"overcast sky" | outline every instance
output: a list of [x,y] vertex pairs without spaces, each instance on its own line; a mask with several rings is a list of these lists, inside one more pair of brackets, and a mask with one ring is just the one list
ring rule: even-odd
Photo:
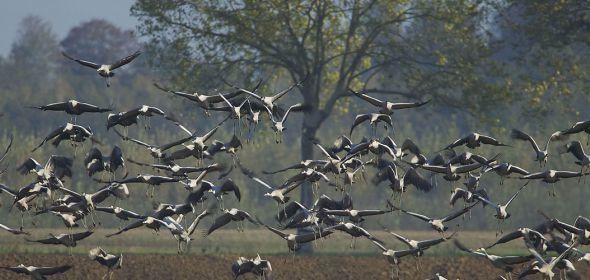
[[105,19],[124,29],[134,29],[137,22],[134,18],[129,15],[129,10],[134,1],[132,0],[102,0],[98,1],[84,0],[53,0],[49,1],[41,0],[19,0],[15,1],[3,1],[0,10],[0,49],[0,55],[5,56],[9,51],[11,45],[15,38],[19,23],[24,16],[31,15],[38,15],[51,24],[54,31],[60,40],[64,38],[68,31],[73,27],[84,21],[95,18]]

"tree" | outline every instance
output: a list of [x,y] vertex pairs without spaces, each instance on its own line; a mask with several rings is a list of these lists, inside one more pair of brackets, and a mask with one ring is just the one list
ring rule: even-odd
[[495,40],[503,42],[504,49],[498,52],[504,55],[497,58],[507,64],[506,68],[510,68],[514,88],[520,92],[527,112],[538,116],[559,113],[567,113],[571,117],[575,117],[581,113],[588,117],[585,105],[589,96],[580,93],[586,93],[590,85],[587,73],[590,60],[586,54],[590,51],[590,4],[585,1],[566,0],[558,3],[547,1],[507,1],[497,8],[497,14],[494,18],[494,25],[498,31]]
[[[56,65],[57,43],[56,36],[52,31],[50,24],[37,16],[28,16],[22,19],[17,34],[17,40],[13,42],[9,56],[9,61],[11,72],[11,81],[26,81],[27,85],[32,86],[31,90],[36,91],[42,87],[47,89],[47,84],[54,75]],[[7,83],[15,86],[15,83]]]
[[[132,8],[132,14],[140,19],[140,33],[150,39],[150,46],[158,56],[178,53],[185,57],[184,63],[177,64],[177,72],[194,69],[203,64],[218,65],[222,68],[239,68],[241,73],[252,74],[271,68],[275,72],[285,72],[294,83],[308,77],[298,90],[309,110],[305,111],[301,132],[301,158],[306,159],[313,158],[313,142],[319,129],[343,97],[349,96],[348,88],[374,93],[387,94],[410,99],[420,99],[425,95],[440,95],[447,104],[462,104],[463,94],[450,91],[466,84],[475,89],[474,83],[483,79],[464,79],[462,71],[471,71],[480,66],[477,62],[465,60],[484,55],[486,46],[478,35],[478,4],[471,1],[291,1],[276,0],[268,1],[167,1],[139,0]],[[414,28],[419,23],[444,26],[436,31],[441,33],[433,38],[442,40],[445,35],[453,35],[445,41],[429,41]],[[311,188],[302,188],[301,202],[307,205],[312,204]],[[456,45],[462,45],[461,54],[455,55],[456,49],[445,49],[441,45],[453,40]],[[387,81],[386,88],[377,88],[379,81]],[[452,86],[442,86],[452,78]],[[400,86],[392,85],[392,81],[401,81]],[[395,71],[396,67],[402,67],[404,71]]]

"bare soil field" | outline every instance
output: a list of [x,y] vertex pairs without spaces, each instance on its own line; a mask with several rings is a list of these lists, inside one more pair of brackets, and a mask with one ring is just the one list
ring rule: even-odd
[[[96,229],[94,234],[81,242],[71,252],[67,247],[26,242],[22,236],[2,234],[0,240],[0,266],[15,266],[20,264],[42,266],[73,265],[73,269],[60,276],[55,276],[48,279],[101,279],[107,270],[87,257],[88,250],[99,245],[111,254],[124,254],[123,268],[115,272],[112,279],[232,279],[231,264],[240,256],[254,258],[258,252],[262,257],[271,261],[273,269],[272,279],[391,279],[391,267],[379,250],[367,239],[356,239],[354,250],[350,248],[351,239],[343,234],[335,234],[315,244],[315,256],[294,256],[289,253],[285,242],[267,230],[250,229],[245,232],[238,232],[234,230],[222,230],[206,238],[196,236],[186,254],[178,255],[174,239],[166,232],[156,234],[149,230],[139,229],[113,238],[104,238],[105,234],[110,233],[115,229]],[[503,275],[503,271],[495,269],[486,259],[464,255],[455,248],[451,242],[446,242],[426,251],[422,258],[404,257],[400,266],[400,279],[428,279],[438,272],[449,279],[494,279],[499,275]],[[468,247],[477,248],[490,244],[497,238],[493,232],[460,232],[456,237]],[[500,255],[527,254],[520,241],[513,244],[498,246],[489,252]],[[386,232],[374,231],[375,236],[385,241],[388,248],[399,250],[407,248]],[[441,235],[428,231],[399,231],[400,234],[418,239],[436,238]],[[583,279],[590,279],[590,264],[574,262]],[[62,233],[54,229],[36,229],[29,238],[33,239],[46,237],[48,233]],[[30,279],[24,276],[0,269],[0,279]],[[239,279],[258,279],[250,275]],[[541,279],[536,276],[528,279]],[[516,269],[517,274],[522,269]]]
[[[277,255],[265,257],[271,261],[273,269],[272,279],[391,279],[391,268],[384,257],[376,256],[302,256]],[[230,267],[237,255],[210,256],[190,255],[153,255],[125,255],[122,269],[116,271],[111,279],[233,279]],[[407,258],[400,266],[400,279],[428,279],[438,272],[450,279],[492,279],[504,273],[500,270],[496,269],[485,260],[481,258],[463,256],[451,257],[439,257],[425,256],[419,259]],[[59,276],[50,277],[50,279],[100,279],[106,274],[106,269],[82,255],[44,254],[0,254],[0,266],[10,266],[19,264],[58,265],[69,264],[74,268]],[[0,271],[0,279],[30,279],[7,271]],[[590,266],[579,263],[578,269],[582,275],[590,275]],[[250,274],[239,279],[258,279]]]

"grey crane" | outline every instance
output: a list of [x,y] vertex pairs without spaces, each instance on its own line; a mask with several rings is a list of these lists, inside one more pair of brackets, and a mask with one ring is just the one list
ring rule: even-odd
[[84,193],[81,194],[69,189],[62,187],[58,189],[68,195],[68,204],[64,204],[46,208],[38,213],[49,211],[66,212],[75,214],[81,212],[74,217],[62,217],[66,223],[71,224],[81,218],[85,218],[85,214],[90,214],[94,227],[95,224],[94,219],[94,210],[97,204],[101,203],[109,197],[112,193],[110,188],[104,188],[90,194]]
[[[154,86],[162,91],[174,94],[174,95],[182,97],[194,102],[200,107],[206,110],[212,109],[213,104],[218,103],[224,102],[224,99],[231,99],[243,93],[245,91],[239,90],[225,94],[207,95],[196,92],[192,93],[188,93],[180,91],[177,91],[162,87],[156,83],[154,83]],[[262,81],[259,82],[252,91],[256,91],[260,85]]]
[[[361,171],[360,177],[365,181],[365,168],[366,164],[373,164],[373,160],[365,162],[357,158],[350,158],[346,161],[342,161],[338,155],[334,154],[333,153],[334,157],[328,156],[327,162],[323,165],[316,168],[321,172],[326,173],[333,173],[336,178],[337,178],[339,174],[343,174],[343,180],[344,186],[349,185],[351,186],[354,182],[358,172]],[[340,188],[340,184],[334,184],[330,183],[330,185],[334,185]],[[347,190],[345,188],[341,188],[342,192]]]
[[[243,106],[248,102],[249,99],[247,98],[242,102],[238,105],[234,105],[229,101],[221,94],[219,94],[219,95],[227,105],[228,106],[220,107],[210,107],[209,110],[216,111],[221,111],[230,112],[229,117],[237,121],[238,128],[239,128],[241,132],[241,124],[242,110],[243,110],[247,109]],[[236,123],[234,120],[233,129],[234,134],[236,134]],[[250,113],[246,111],[245,113]]]
[[522,175],[528,175],[531,173],[526,170],[525,169],[507,162],[505,162],[501,163],[493,164],[488,167],[484,167],[483,171],[484,173],[488,172],[493,171],[498,175],[500,176],[500,184],[502,185],[504,181],[504,179],[514,173]]
[[279,236],[283,239],[287,241],[287,243],[289,250],[294,252],[300,249],[302,244],[311,242],[325,237],[335,232],[334,231],[320,228],[318,231],[309,232],[300,234],[288,234],[281,231],[273,227],[267,225],[258,220],[258,224],[262,225],[272,232]]
[[581,172],[565,171],[559,171],[550,169],[550,170],[539,172],[533,173],[520,177],[520,179],[527,180],[540,179],[546,183],[554,183],[558,182],[562,178],[567,178],[580,177],[585,174]]
[[28,213],[32,206],[32,202],[36,199],[38,195],[34,194],[20,198],[16,200],[18,192],[18,191],[10,189],[10,188],[5,185],[1,184],[0,185],[0,193],[4,192],[8,194],[12,197],[13,197],[13,205],[15,205],[20,212],[21,210],[21,225],[19,230],[23,231],[22,230],[24,225],[24,217],[25,213]]
[[59,179],[61,179],[66,176],[68,177],[72,177],[72,171],[73,159],[65,156],[56,155],[52,155],[43,166],[33,158],[29,158],[22,163],[16,170],[21,174],[24,175],[32,173],[37,175],[39,182],[47,180],[53,176]]
[[32,150],[33,153],[42,146],[48,141],[53,140],[52,144],[57,147],[63,140],[69,140],[73,143],[78,142],[84,142],[88,138],[89,138],[93,135],[92,131],[89,127],[85,127],[78,125],[73,124],[69,122],[57,128],[48,134],[39,145]]
[[58,102],[40,106],[32,106],[31,108],[40,110],[45,111],[62,111],[68,114],[76,116],[80,115],[84,113],[99,113],[108,112],[112,110],[107,108],[102,108],[98,106],[87,103],[76,101],[78,100],[69,100],[65,102]]
[[305,78],[298,82],[279,92],[271,96],[261,96],[253,92],[233,85],[224,80],[224,82],[230,86],[247,94],[251,96],[262,103],[262,105],[270,109],[270,116],[272,117],[273,114],[275,114],[281,110],[277,108],[276,102],[286,94],[295,88],[301,86],[303,82],[307,79],[307,75]]
[[203,167],[185,166],[181,166],[170,160],[167,164],[153,164],[138,162],[131,159],[127,159],[132,163],[141,166],[145,166],[153,168],[157,170],[161,170],[167,172],[169,176],[176,177],[181,177],[186,178],[189,174],[197,172],[203,172],[206,174],[211,172],[220,171],[224,169],[223,165],[216,163],[211,164]]
[[493,215],[499,220],[498,223],[498,230],[501,234],[502,232],[501,224],[503,224],[504,220],[508,219],[511,215],[512,214],[508,213],[506,209],[519,194],[527,185],[528,184],[525,184],[516,192],[511,196],[505,204],[500,204],[492,202],[489,198],[481,196],[477,196],[477,199],[481,201],[486,205],[490,205],[496,210],[496,214]]
[[314,169],[318,166],[322,166],[330,162],[326,160],[315,160],[311,159],[309,160],[303,160],[300,162],[277,170],[271,171],[262,171],[263,174],[275,174],[283,172],[294,169],[298,169],[303,170],[310,168],[310,169]]
[[534,173],[520,177],[520,179],[525,180],[534,180],[539,179],[546,183],[552,184],[552,191],[553,189],[552,195],[555,196],[555,188],[553,184],[557,182],[562,178],[569,178],[580,177],[586,174],[581,172],[565,171],[559,171],[550,169],[550,170],[543,171]]
[[[321,211],[311,210],[307,208],[298,202],[294,201],[284,206],[282,213],[279,213],[277,217],[278,221],[282,223],[282,229],[295,228],[299,229],[303,228],[310,227],[320,228],[320,224],[324,221],[321,219],[328,216]],[[289,221],[285,221],[288,217]]]
[[528,269],[524,271],[519,275],[519,280],[526,275],[539,273],[543,275],[543,279],[544,278],[551,280],[556,275],[553,271],[556,266],[573,248],[577,246],[577,241],[565,251],[557,257],[548,262],[539,254],[532,243],[529,238],[525,234],[525,243],[530,253],[534,256],[536,260]]
[[96,211],[112,214],[121,220],[125,220],[126,221],[130,219],[144,219],[147,217],[146,216],[138,214],[134,212],[118,207],[111,206],[107,207],[102,206],[98,206],[93,209]]
[[137,220],[116,232],[114,233],[105,235],[105,237],[109,238],[116,235],[119,235],[127,231],[144,226],[151,229],[155,231],[159,231],[161,225],[165,223],[159,219],[149,216],[144,219],[138,220]]
[[[563,238],[551,232],[548,234],[552,237],[546,241],[547,247],[546,252],[552,251],[558,254],[561,254],[571,246],[570,242],[573,242],[575,236],[567,231],[563,231],[567,234],[564,234]],[[564,258],[573,260],[580,256],[582,257],[578,261],[584,260],[586,254],[590,255],[590,253],[585,253],[575,248]]]
[[336,154],[342,151],[349,151],[353,143],[352,142],[346,135],[342,135],[338,137],[335,140],[332,145],[329,149],[332,154]]
[[[147,118],[157,115],[163,116],[165,117],[166,115],[164,111],[156,107],[146,105],[142,105],[142,106],[128,111],[120,112],[116,114],[109,114],[107,117],[107,131],[112,127],[119,125],[120,126],[127,127],[137,123],[139,116],[143,116]],[[145,127],[149,129],[149,120]]]
[[345,209],[353,209],[353,204],[352,197],[346,192],[340,200],[335,200],[324,194],[321,195],[314,203],[311,209],[317,211],[321,209],[327,209],[334,210],[338,209],[342,210]]
[[[360,164],[355,168],[351,170],[345,167],[344,176],[343,181],[344,187],[348,186],[352,186],[356,181],[355,180],[356,177],[358,172],[361,171],[361,175],[359,176],[363,177],[362,171],[363,173],[364,171],[364,163],[360,162]],[[357,159],[352,158],[354,159],[350,159],[351,161],[355,160],[356,161],[361,161]],[[342,188],[342,190],[345,190],[345,188]]]
[[285,188],[290,186],[294,184],[300,185],[306,181],[312,183],[312,190],[315,196],[317,194],[317,190],[319,187],[319,181],[323,179],[326,183],[330,181],[328,177],[323,173],[319,171],[309,168],[307,168],[299,173],[287,179],[279,188]]
[[458,164],[463,165],[467,165],[478,162],[478,163],[485,164],[489,160],[483,156],[479,155],[469,152],[464,152],[460,154],[456,154],[449,159],[445,164],[446,165],[454,165]]
[[585,132],[587,135],[587,144],[590,143],[590,120],[586,121],[577,122],[569,128],[564,130],[559,131],[558,133],[562,135],[566,135],[576,134],[581,132]]
[[87,172],[90,177],[99,172],[106,171],[114,175],[117,169],[121,167],[125,167],[125,162],[122,151],[116,144],[111,151],[110,156],[104,156],[100,150],[95,147],[90,150],[86,155],[84,162],[85,167]]
[[393,151],[394,157],[395,158],[400,158],[404,156],[402,147],[399,147],[395,142],[390,136],[385,136],[381,142],[379,142],[386,146],[387,146]]
[[227,210],[228,209],[223,210],[224,213],[215,219],[215,221],[205,233],[205,236],[208,236],[216,230],[228,224],[233,221],[241,223],[237,229],[243,231],[243,221],[246,220],[250,222],[255,225],[258,225],[258,222],[252,218],[250,214],[244,211],[235,208],[231,208],[233,209]]
[[[468,165],[458,165],[460,166],[451,165],[442,166],[426,164],[416,166],[432,172],[443,174],[443,178],[448,181],[456,181],[462,178],[459,174],[469,172],[482,167],[482,163],[476,162]],[[488,163],[492,162],[494,160],[489,160]]]
[[126,184],[122,184],[115,182],[110,182],[110,183],[100,188],[99,191],[105,189],[109,189],[110,193],[118,200],[124,200],[128,199],[130,195],[129,190]]
[[0,268],[8,270],[20,274],[26,274],[30,276],[34,280],[42,280],[47,279],[46,276],[64,273],[72,268],[72,266],[68,265],[51,267],[47,267],[25,266],[23,263],[15,267],[0,267]]
[[[61,218],[63,222],[70,231],[71,234],[72,228],[77,227],[79,227],[78,226],[77,222],[85,217],[84,211],[72,209],[76,206],[72,205],[60,205],[55,207],[51,207],[52,209],[59,208],[63,208],[58,210],[64,210],[69,212],[65,212],[49,211],[52,213]],[[40,211],[35,214],[40,214],[44,211]],[[71,208],[68,207],[71,206]]]
[[486,190],[484,189],[470,190],[466,190],[459,188],[455,188],[451,193],[450,200],[449,198],[449,203],[452,207],[458,201],[456,200],[462,199],[466,203],[471,203],[481,199],[479,198],[484,198],[488,199],[488,195]]
[[502,143],[494,138],[489,136],[483,135],[475,132],[469,134],[462,138],[458,139],[444,148],[443,150],[450,149],[463,145],[467,146],[469,148],[474,149],[481,146],[481,144],[491,145],[496,146],[509,146],[506,144]]
[[272,268],[271,263],[267,260],[263,260],[259,255],[254,259],[248,259],[241,256],[232,266],[232,271],[234,275],[235,279],[236,279],[241,275],[248,273],[251,273],[264,279],[270,279]]
[[[189,236],[195,231],[196,227],[203,217],[204,217],[213,213],[208,210],[206,210],[199,215],[198,215],[187,230],[180,224],[185,214],[180,214],[176,220],[173,219],[169,216],[165,217],[161,220],[154,220],[163,226],[170,231],[170,232],[178,242],[178,253],[181,254],[188,248],[189,242],[193,239]],[[184,242],[184,248],[182,247]]]
[[47,185],[43,183],[36,182],[27,185],[21,188],[17,191],[7,190],[9,189],[2,189],[5,191],[12,194],[14,196],[14,200],[9,210],[9,213],[15,205],[19,206],[19,205],[26,209],[27,207],[22,203],[27,204],[28,200],[25,198],[33,197],[37,197],[42,194],[46,194],[47,196],[51,196],[51,188],[47,187]]
[[416,250],[415,252],[416,256],[422,256],[425,250],[431,247],[447,241],[453,238],[456,232],[452,233],[450,236],[446,237],[444,236],[440,238],[435,239],[423,240],[419,241],[407,238],[396,233],[392,231],[381,225],[384,230],[392,235],[397,239],[408,246],[408,249],[412,250]]
[[404,256],[415,255],[419,251],[418,249],[396,250],[389,249],[387,248],[382,244],[378,242],[372,241],[382,252],[382,254],[386,256],[389,263],[390,263],[391,267],[391,273],[393,277],[395,267],[398,267],[397,272],[397,278],[399,278],[399,268],[398,266],[401,262],[401,258],[406,257]]
[[370,96],[364,93],[355,91],[349,88],[349,91],[358,97],[366,101],[372,105],[379,108],[379,112],[383,114],[391,115],[396,110],[419,107],[424,105],[430,102],[430,100],[424,101],[415,102],[407,103],[395,103],[387,101],[383,101],[376,98]]
[[[253,137],[261,120],[261,116],[264,110],[267,108],[260,104],[257,104],[261,106],[254,106],[251,104],[253,103],[248,100],[247,102],[248,106],[248,112],[249,110],[247,121],[248,119],[249,124],[248,125],[248,133],[247,142],[249,142]],[[258,107],[263,107],[261,108]]]
[[30,235],[30,233],[22,230],[23,229],[14,229],[2,224],[0,224],[0,229],[4,230],[13,234],[18,235],[24,234],[25,235]]
[[519,188],[519,190],[512,195],[505,204],[498,204],[493,202],[487,198],[481,196],[477,198],[484,203],[486,205],[490,205],[497,210],[496,211],[495,217],[500,220],[504,220],[509,218],[511,215],[506,210],[507,208],[511,203],[527,185],[528,184],[526,184]]
[[467,172],[466,176],[465,174],[465,179],[463,183],[464,186],[469,190],[474,190],[478,189],[481,177],[483,173],[480,172],[478,175],[476,175],[471,172]]
[[236,136],[238,135],[233,135],[231,139],[227,142],[222,142],[218,140],[214,140],[210,147],[202,153],[204,158],[213,158],[216,153],[220,152],[225,152],[233,157],[234,157],[234,161],[237,157],[237,153],[243,146],[241,140]]
[[395,165],[391,165],[386,167],[386,171],[387,177],[390,183],[389,185],[393,192],[392,197],[399,193],[399,200],[401,204],[402,198],[402,194],[407,190],[407,186],[413,185],[419,190],[423,192],[429,192],[433,189],[433,185],[421,175],[413,168],[409,168],[404,174],[403,177],[400,178]]
[[491,264],[495,267],[504,270],[507,274],[508,278],[511,279],[511,274],[514,269],[516,265],[524,263],[534,258],[534,255],[516,256],[501,256],[490,254],[483,248],[476,250],[469,249],[457,240],[455,238],[454,242],[455,246],[460,249],[460,250],[476,256],[483,257],[490,261]]
[[449,280],[443,276],[438,272],[437,272],[433,278],[429,278],[428,280]]
[[580,142],[576,140],[569,143],[565,145],[565,152],[570,153],[578,160],[574,162],[578,165],[581,166],[581,172],[583,171],[584,167],[590,168],[590,156],[585,153],[581,143]]
[[[283,210],[278,212],[276,218],[279,223],[284,223],[287,221],[287,224],[286,228],[292,224],[301,222],[305,220],[311,221],[310,217],[319,211],[313,211],[309,209],[300,203],[296,201],[292,201],[284,205]],[[290,222],[286,220],[290,219]]]
[[360,223],[364,221],[364,217],[380,215],[392,212],[392,209],[386,210],[380,210],[376,209],[370,210],[343,209],[337,209],[321,209],[320,211],[328,215],[332,215],[342,217],[348,217],[350,221],[356,223]]
[[[411,139],[406,139],[402,144],[401,148],[402,152],[410,151],[408,152],[414,156],[410,160],[411,163],[419,164],[423,164],[427,162],[428,160],[424,154],[422,154],[422,152],[418,145],[414,143]],[[410,155],[406,153],[405,152],[404,156]]]
[[[204,158],[203,152],[208,149],[208,145],[206,143],[216,132],[220,126],[216,126],[208,132],[202,136],[198,136],[193,139],[191,144],[187,145],[183,145],[181,149],[171,152],[167,159],[172,160],[177,160],[186,158],[192,156],[200,160]],[[189,130],[184,130],[190,135],[192,135]],[[226,118],[224,121],[228,119]]]
[[239,187],[230,179],[228,179],[220,185],[216,185],[208,181],[204,180],[202,181],[201,186],[202,191],[208,191],[212,193],[216,198],[218,200],[222,203],[221,207],[223,208],[223,195],[228,193],[232,191],[239,202],[241,199],[241,193]]
[[93,260],[97,262],[101,265],[107,267],[107,272],[103,278],[111,279],[114,270],[122,268],[123,254],[117,255],[110,254],[105,251],[100,247],[95,247],[89,251],[88,255],[90,260]]
[[394,150],[389,146],[381,142],[377,139],[369,140],[365,139],[360,143],[356,144],[352,146],[345,157],[340,160],[340,162],[348,162],[352,158],[356,156],[365,154],[369,152],[374,153],[378,158],[385,154],[391,156],[394,160],[401,156],[401,150],[398,149]]
[[551,141],[557,139],[560,133],[555,133],[550,136],[547,140],[543,149],[541,149],[536,142],[533,137],[517,129],[513,129],[510,136],[514,139],[531,142],[530,143],[536,155],[536,161],[539,161],[540,166],[543,167],[547,162],[549,154],[548,151],[549,145]]
[[556,227],[560,228],[575,235],[576,235],[578,242],[583,245],[590,245],[590,220],[582,216],[578,216],[575,221],[573,225],[568,224],[557,219],[552,219]]
[[70,248],[70,255],[71,253],[71,247],[77,247],[77,242],[86,238],[93,234],[93,231],[87,231],[78,233],[70,234],[61,234],[57,235],[49,234],[50,238],[33,240],[27,238],[26,240],[30,242],[35,242],[43,244],[58,245],[62,245]]
[[368,114],[360,114],[356,116],[350,130],[349,135],[351,135],[355,127],[362,123],[368,120],[372,128],[372,135],[375,136],[376,134],[376,129],[378,122],[382,122],[388,125],[393,129],[393,125],[392,121],[391,116],[387,114],[375,113],[372,113]]
[[160,203],[151,215],[151,216],[161,220],[163,220],[167,217],[177,215],[185,215],[192,212],[195,212],[195,208],[191,204],[187,203],[173,204],[164,203]]
[[535,241],[536,247],[543,249],[543,252],[546,248],[545,243],[546,239],[542,233],[537,230],[538,228],[533,229],[522,227],[504,235],[494,243],[484,248],[489,249],[499,244],[503,244],[517,239],[522,238],[525,236],[530,239]]
[[344,232],[348,234],[352,237],[351,245],[351,248],[354,248],[356,238],[361,237],[365,237],[373,242],[377,242],[383,244],[385,243],[371,234],[365,229],[359,226],[352,223],[345,223],[341,222],[333,226],[328,227],[326,230],[336,230]]
[[277,206],[281,204],[287,203],[291,198],[285,195],[287,194],[299,186],[303,182],[295,183],[283,188],[277,188],[273,187],[259,178],[257,176],[254,172],[246,168],[238,161],[238,166],[244,175],[245,175],[260,185],[261,185],[270,191],[266,193],[263,196],[271,198],[277,202]]
[[148,184],[151,188],[151,197],[153,197],[155,187],[165,183],[175,183],[180,181],[180,178],[175,178],[163,176],[159,176],[147,174],[139,174],[135,177],[133,177],[116,181],[117,183],[122,184],[137,183],[141,183]]
[[130,63],[142,53],[139,50],[134,53],[119,60],[111,64],[99,64],[92,62],[80,59],[75,58],[70,56],[64,52],[62,52],[62,55],[69,59],[74,61],[84,66],[89,67],[95,69],[100,76],[105,78],[106,83],[107,87],[111,87],[110,86],[109,78],[113,77],[116,74],[112,71],[118,68]]
[[201,220],[205,217],[211,215],[215,213],[217,206],[214,202],[209,207],[199,214],[193,221],[189,227],[186,232],[187,233],[187,237],[189,237],[193,234]]
[[[378,170],[377,171],[371,181],[373,184],[378,185],[382,182],[390,180],[390,175],[397,174],[397,168],[398,164],[393,161],[381,158],[373,159],[364,162],[364,166],[371,166]],[[388,171],[390,166],[393,172]]]
[[[324,160],[325,163],[318,166],[317,170],[325,173],[330,172],[336,174],[349,173],[345,175],[351,179],[349,184],[352,184],[352,178],[350,173],[346,171],[349,163],[353,163],[354,158],[349,158],[351,159],[345,161],[339,156],[330,149],[326,149],[319,143],[314,141],[314,145],[319,148],[322,153],[326,156],[326,160]],[[362,161],[358,160],[356,161],[361,163],[356,165],[356,169],[362,167],[363,165]],[[355,168],[355,166],[351,166],[354,164],[351,164],[350,168]],[[308,166],[309,168],[313,168],[313,166]]]
[[300,102],[289,107],[285,112],[280,119],[275,119],[271,108],[267,107],[266,108],[269,114],[270,119],[273,124],[272,128],[275,132],[275,142],[278,143],[282,142],[282,138],[283,131],[287,129],[285,125],[286,120],[288,116],[291,111],[300,110],[304,107]]
[[77,210],[67,213],[58,212],[54,211],[49,211],[52,213],[61,218],[64,223],[69,230],[70,228],[70,230],[75,227],[78,227],[77,221],[85,217],[84,213],[80,210]]
[[142,141],[125,136],[119,132],[120,131],[115,130],[116,134],[120,136],[122,140],[127,141],[146,147],[152,156],[157,159],[161,159],[166,158],[167,155],[163,152],[173,147],[177,146],[192,139],[194,136],[190,136],[162,145],[154,145],[143,142]]
[[449,214],[441,218],[437,219],[431,218],[421,214],[404,210],[391,205],[393,209],[399,210],[404,213],[419,219],[426,222],[435,230],[441,234],[449,228],[443,224],[446,222],[448,222],[466,213],[473,207],[478,204],[478,201],[458,211]]
[[122,184],[141,183],[150,185],[155,186],[160,185],[166,183],[175,183],[181,180],[177,178],[176,178],[146,174],[139,174],[135,177],[133,177],[116,181],[117,183]]
[[108,187],[102,188],[90,194],[84,193],[81,194],[70,189],[64,187],[60,187],[59,190],[71,196],[73,202],[78,202],[82,204],[84,208],[83,207],[84,213],[95,208],[97,204],[99,204],[106,200],[109,196],[113,194],[113,189],[117,187],[114,185],[109,185]]
[[102,108],[98,106],[88,103],[80,102],[72,99],[67,101],[63,102],[50,103],[50,104],[38,106],[33,106],[29,108],[38,109],[44,111],[62,111],[68,114],[73,115],[80,115],[84,113],[99,113],[108,112],[112,110],[107,108]]
[[[205,177],[211,172],[217,171],[221,171],[223,168],[223,166],[219,164],[216,163],[209,165],[207,167],[201,168],[204,170],[195,178],[186,178],[186,181],[179,181],[186,187],[184,188],[191,192],[199,190],[204,194],[205,190],[200,188],[202,182]],[[218,179],[222,179],[222,176],[219,176]]]

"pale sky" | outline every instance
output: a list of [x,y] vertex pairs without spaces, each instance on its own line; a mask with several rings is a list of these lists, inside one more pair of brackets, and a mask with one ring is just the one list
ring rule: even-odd
[[59,40],[63,39],[69,30],[80,23],[95,18],[105,19],[124,29],[134,29],[137,22],[135,18],[130,16],[130,8],[134,2],[133,0],[101,0],[97,1],[85,0],[16,0],[14,1],[3,1],[0,10],[0,51],[0,55],[5,56],[9,51],[11,45],[15,38],[19,23],[24,16],[31,15],[37,15],[50,23],[54,32],[58,35]]

